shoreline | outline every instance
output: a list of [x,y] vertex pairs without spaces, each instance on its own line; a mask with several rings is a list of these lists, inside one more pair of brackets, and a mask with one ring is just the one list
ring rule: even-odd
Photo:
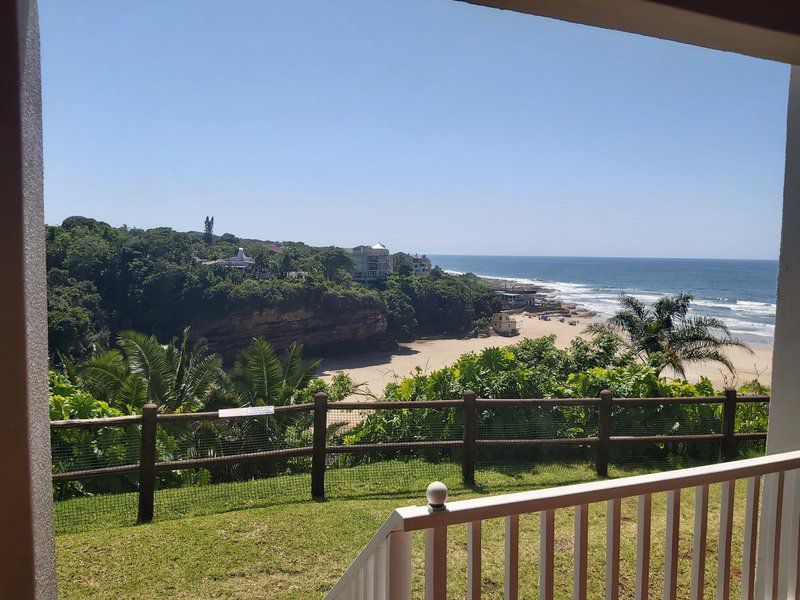
[[[414,374],[418,368],[424,374],[452,364],[465,352],[478,352],[489,347],[503,347],[518,343],[526,338],[536,338],[548,335],[556,335],[556,347],[567,348],[575,337],[588,337],[583,333],[584,327],[597,318],[578,318],[578,324],[574,326],[554,320],[542,321],[533,316],[514,315],[520,331],[519,335],[508,337],[494,334],[486,338],[441,338],[417,340],[413,342],[399,344],[396,349],[383,351],[371,351],[323,360],[321,378],[328,380],[336,373],[347,372],[356,383],[363,384],[362,393],[381,397],[386,384]],[[752,355],[736,347],[727,352],[738,372],[737,386],[755,378],[757,371],[764,386],[770,384],[772,361],[772,344],[751,344]],[[691,382],[697,382],[702,375],[708,377],[719,390],[731,381],[731,375],[721,371],[724,367],[706,363],[689,365],[687,369],[687,379]]]
[[[532,294],[539,303],[535,306],[512,314],[517,323],[520,334],[510,337],[493,334],[485,338],[463,338],[451,337],[422,339],[400,344],[392,350],[370,351],[323,359],[321,377],[326,380],[341,372],[348,373],[357,384],[364,384],[359,396],[382,396],[386,384],[420,372],[427,373],[452,364],[465,352],[478,352],[489,347],[502,347],[516,344],[524,339],[555,335],[557,348],[567,348],[575,337],[588,337],[582,332],[589,323],[603,320],[599,315],[587,309],[554,297],[555,291],[540,285],[486,277],[481,277],[490,288],[517,293]],[[730,374],[720,365],[706,363],[689,365],[686,370],[687,381],[696,382],[702,376],[707,376],[718,390],[731,383],[737,386],[758,377],[762,384],[771,385],[772,342],[753,342],[748,344],[753,351],[753,355],[737,347],[726,351],[738,373],[734,383]],[[565,315],[578,322],[573,326],[555,319],[546,321],[537,319],[542,312]]]

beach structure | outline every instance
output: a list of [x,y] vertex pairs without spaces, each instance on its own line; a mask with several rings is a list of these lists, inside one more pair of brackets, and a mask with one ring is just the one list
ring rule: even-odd
[[429,258],[425,255],[420,255],[416,254],[412,255],[404,252],[398,252],[392,255],[392,265],[394,271],[398,271],[398,266],[402,264],[410,265],[413,275],[424,275],[430,272],[432,267],[432,264]]
[[500,290],[495,290],[495,294],[500,298],[503,308],[509,310],[523,309],[535,304],[534,294],[527,294],[508,292]]
[[220,266],[239,269],[243,271],[248,271],[252,270],[254,263],[254,259],[246,256],[243,248],[240,247],[236,255],[232,257],[223,258],[201,262],[206,266]]
[[352,272],[352,276],[355,281],[364,282],[375,282],[385,280],[391,272],[392,268],[391,256],[389,250],[380,243],[371,246],[363,245],[357,246],[349,250],[352,255],[354,262],[354,266]]
[[491,326],[494,331],[500,335],[509,336],[518,335],[518,330],[516,321],[511,314],[501,312],[493,314],[491,321]]
[[[504,597],[517,599],[520,591],[519,564],[520,517],[540,519],[539,597],[554,600],[554,547],[574,553],[574,598],[586,599],[589,504],[605,504],[607,535],[592,546],[605,552],[605,598],[620,597],[620,538],[630,534],[621,528],[621,504],[629,499],[636,503],[636,573],[632,591],[629,573],[624,584],[638,599],[656,596],[649,589],[651,571],[658,570],[665,600],[677,600],[679,564],[691,555],[691,570],[683,570],[690,590],[680,589],[680,597],[704,598],[706,571],[716,569],[716,598],[729,598],[732,561],[742,576],[743,599],[796,599],[799,587],[800,503],[800,383],[797,378],[800,351],[800,67],[792,65],[788,93],[788,119],[772,387],[766,456],[685,469],[447,503],[447,488],[437,481],[428,488],[427,505],[395,509],[332,589],[329,598],[374,597],[407,600],[412,596],[412,532],[424,532],[425,599],[446,599],[448,577],[458,576],[448,570],[448,531],[466,538],[466,598],[480,598],[482,554],[504,562]],[[36,0],[8,0],[0,5],[0,78],[5,84],[0,95],[0,179],[5,217],[0,223],[0,282],[0,328],[5,333],[0,362],[5,400],[0,404],[0,438],[3,442],[3,459],[0,463],[0,525],[4,543],[0,547],[0,598],[56,598],[50,435],[48,426],[47,346],[43,171],[38,15]],[[474,4],[505,9],[597,27],[620,30],[800,66],[800,11],[796,3],[782,0],[712,2],[707,0],[470,0]],[[554,537],[555,512],[566,508],[574,514],[574,544]],[[482,543],[482,522],[502,518],[505,543],[501,549]],[[655,494],[665,494],[666,529],[650,531]],[[141,464],[148,464],[150,480],[155,481],[155,437],[150,445],[142,444]],[[744,555],[731,560],[731,536],[743,520]],[[326,465],[326,440],[324,430],[314,426],[317,464]],[[592,443],[602,448],[610,442],[629,443],[603,426]],[[464,412],[496,408],[473,394],[464,399]],[[594,399],[600,424],[612,416],[611,398]],[[734,520],[734,496],[739,488],[746,495],[746,510]],[[473,418],[463,432],[474,460],[476,433]],[[735,411],[730,411],[722,432],[708,437],[732,436]],[[149,430],[156,433],[157,407],[152,404],[146,416]],[[692,508],[681,504],[693,495],[694,517],[690,524],[680,515]],[[654,543],[662,548],[651,563],[649,554]],[[323,526],[310,529],[312,535],[327,535]],[[716,533],[719,541],[708,547],[707,537]],[[529,440],[514,439],[508,446],[528,444]]]

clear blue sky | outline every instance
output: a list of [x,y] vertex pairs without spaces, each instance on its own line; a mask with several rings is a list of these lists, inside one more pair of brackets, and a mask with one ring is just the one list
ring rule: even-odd
[[179,0],[40,0],[44,107],[46,221],[51,224],[78,213],[121,225],[201,229],[205,215],[215,215],[217,233],[230,232],[245,237],[343,245],[382,242],[394,250],[431,253],[776,258],[779,241],[788,69],[784,65],[615,32],[605,31],[445,0]]

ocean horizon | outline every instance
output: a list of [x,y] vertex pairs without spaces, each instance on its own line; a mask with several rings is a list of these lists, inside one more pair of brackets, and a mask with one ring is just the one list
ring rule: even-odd
[[471,273],[481,276],[539,285],[549,290],[549,295],[594,311],[602,318],[610,317],[618,307],[619,294],[630,294],[648,303],[665,294],[686,293],[694,295],[691,313],[720,318],[735,337],[750,343],[772,344],[774,336],[778,261],[766,259],[738,259],[579,257],[495,256],[468,255],[429,255],[433,263],[445,270],[456,273]]

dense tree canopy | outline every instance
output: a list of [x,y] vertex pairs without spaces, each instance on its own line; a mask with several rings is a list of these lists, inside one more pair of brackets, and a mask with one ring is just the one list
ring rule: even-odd
[[[301,308],[330,315],[364,307],[387,312],[391,336],[404,341],[419,333],[457,332],[470,329],[474,320],[492,314],[496,300],[475,277],[446,275],[438,270],[424,277],[395,277],[387,285],[369,286],[353,282],[349,275],[353,259],[347,251],[333,247],[314,247],[298,242],[277,243],[241,239],[230,233],[213,235],[213,218],[207,218],[203,232],[179,232],[163,227],[146,230],[126,227],[116,228],[89,217],[68,217],[61,226],[47,227],[47,250],[50,353],[56,363],[63,356],[83,360],[106,349],[109,340],[130,329],[165,340],[180,335],[183,330],[238,311]],[[206,266],[203,261],[235,256],[240,246],[255,262],[248,272],[221,266]],[[287,277],[294,270],[309,274],[300,278]]]
[[423,276],[411,276],[395,275],[390,278],[387,287],[386,298],[390,329],[398,339],[411,339],[418,333],[424,334],[465,332],[472,329],[476,320],[488,317],[501,308],[499,299],[488,291],[475,275],[447,275],[436,267],[430,274]]

